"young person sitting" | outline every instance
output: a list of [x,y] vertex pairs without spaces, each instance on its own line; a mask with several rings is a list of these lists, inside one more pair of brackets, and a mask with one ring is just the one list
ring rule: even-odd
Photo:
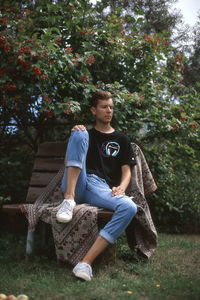
[[86,203],[90,205],[114,211],[112,218],[100,231],[96,240],[83,259],[72,269],[76,277],[89,281],[92,277],[92,264],[97,256],[110,244],[114,243],[115,241],[127,227],[137,212],[137,207],[131,198],[125,195],[126,187],[127,189],[131,176],[131,166],[136,164],[129,138],[124,134],[114,129],[111,125],[114,107],[111,93],[104,91],[99,91],[94,94],[91,100],[91,112],[95,118],[95,124],[93,128],[87,131],[84,125],[77,125],[73,127],[68,143],[65,164],[66,166],[61,186],[64,196],[64,200],[60,205],[56,217],[58,222],[69,223],[73,216],[73,210],[76,204]]

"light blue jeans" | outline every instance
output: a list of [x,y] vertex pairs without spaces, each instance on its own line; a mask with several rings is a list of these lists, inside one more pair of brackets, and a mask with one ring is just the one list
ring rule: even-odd
[[86,174],[86,157],[88,148],[89,140],[89,136],[87,131],[76,130],[72,132],[68,142],[65,164],[66,166],[64,174],[62,180],[61,187],[63,194],[66,190],[67,180],[67,173],[66,171],[67,167],[77,167],[81,169],[81,171],[76,185],[75,194],[75,200],[77,204],[86,203],[90,205],[114,211],[114,213],[111,220],[106,224],[104,228],[100,230],[99,235],[106,239],[110,243],[114,243],[115,239],[124,231],[135,215],[137,211],[137,206],[127,195],[112,196],[111,190],[105,180],[93,174]]

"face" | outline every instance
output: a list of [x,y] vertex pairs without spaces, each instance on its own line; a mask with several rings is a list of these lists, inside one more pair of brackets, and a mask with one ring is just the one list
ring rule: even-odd
[[113,103],[112,98],[107,99],[109,100],[99,100],[97,105],[96,107],[92,107],[91,110],[92,114],[96,117],[96,122],[100,122],[106,124],[106,123],[110,123],[112,119],[113,115]]

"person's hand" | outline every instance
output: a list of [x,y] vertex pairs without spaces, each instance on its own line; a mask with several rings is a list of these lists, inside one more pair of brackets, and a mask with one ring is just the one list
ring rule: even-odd
[[120,186],[116,186],[118,187],[113,187],[112,190],[112,196],[125,195],[125,190]]
[[82,131],[86,130],[86,127],[83,125],[76,125],[70,130],[72,131],[81,130]]

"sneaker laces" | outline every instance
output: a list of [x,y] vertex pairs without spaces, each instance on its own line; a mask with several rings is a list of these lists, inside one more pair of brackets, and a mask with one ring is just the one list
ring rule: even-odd
[[93,277],[92,273],[92,269],[90,265],[86,263],[82,262],[84,263],[80,263],[78,267],[80,271],[87,272],[91,278],[92,277]]
[[71,213],[73,208],[73,206],[71,202],[75,200],[64,200],[62,204],[60,206],[59,211],[58,209],[59,213],[60,214],[65,212],[66,213]]

